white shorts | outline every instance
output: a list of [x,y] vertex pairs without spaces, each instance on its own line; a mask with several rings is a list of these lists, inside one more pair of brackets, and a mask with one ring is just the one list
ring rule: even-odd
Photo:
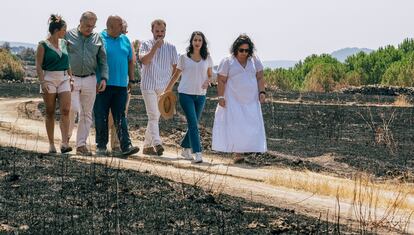
[[[44,83],[45,83],[48,90],[48,93],[60,93],[68,91],[71,92],[70,81],[67,75],[67,71],[44,71]],[[41,87],[40,88],[40,93],[43,93]]]

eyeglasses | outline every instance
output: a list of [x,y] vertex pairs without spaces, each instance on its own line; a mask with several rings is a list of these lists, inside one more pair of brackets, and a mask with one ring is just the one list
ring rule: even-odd
[[96,28],[96,25],[94,24],[89,24],[85,22],[86,23],[81,22],[80,26],[83,28],[88,29],[92,29]]
[[94,25],[84,25],[84,27],[88,29],[93,29],[97,27]]
[[240,48],[239,47],[238,52],[243,53],[244,52],[245,53],[249,53],[250,51],[250,49],[246,49]]

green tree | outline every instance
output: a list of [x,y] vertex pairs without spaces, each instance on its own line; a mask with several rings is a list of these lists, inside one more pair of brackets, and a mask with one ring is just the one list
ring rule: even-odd
[[340,83],[340,84],[342,87],[355,86],[360,86],[362,85],[364,80],[366,80],[366,78],[364,78],[364,74],[362,72],[354,71],[350,71],[345,74],[344,78]]
[[24,48],[17,56],[22,60],[28,62],[30,64],[34,65],[35,61],[35,50],[31,48]]
[[304,83],[304,87],[305,91],[322,92],[332,92],[335,88],[344,77],[345,71],[342,64],[324,63],[319,63],[313,67],[311,71],[306,75]]
[[401,44],[399,44],[398,49],[404,53],[404,54],[408,54],[414,52],[414,39],[407,38],[406,40],[405,38]]
[[293,78],[292,71],[287,69],[279,68],[272,70],[268,68],[264,70],[264,77],[266,81],[267,84],[278,87],[279,89],[286,90],[295,90],[295,83]]
[[403,60],[392,63],[388,68],[383,75],[381,80],[381,84],[385,85],[404,86],[413,87],[414,85],[414,52],[410,52],[412,53],[406,55]]
[[5,50],[10,52],[11,51],[11,47],[9,42],[4,42],[0,47],[0,48],[5,49]]

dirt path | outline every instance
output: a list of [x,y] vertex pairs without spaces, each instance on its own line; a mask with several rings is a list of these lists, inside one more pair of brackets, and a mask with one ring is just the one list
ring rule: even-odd
[[[274,186],[266,183],[267,180],[278,173],[280,169],[274,168],[256,168],[243,165],[233,164],[228,160],[212,156],[206,156],[204,164],[194,164],[179,157],[179,153],[170,149],[161,157],[148,157],[140,153],[125,159],[109,157],[105,158],[95,157],[86,157],[71,155],[72,159],[88,163],[94,162],[122,168],[140,171],[149,171],[153,174],[178,182],[199,186],[214,193],[223,193],[244,198],[269,205],[293,210],[298,213],[318,218],[322,215],[330,214],[331,220],[335,218],[335,213],[339,214],[341,223],[358,225],[354,211],[354,206],[349,202],[339,202],[340,211],[338,213],[338,203],[335,198],[316,195],[305,192],[300,192],[287,188]],[[46,152],[48,148],[46,133],[43,122],[19,117],[17,110],[18,105],[32,99],[0,99],[0,145],[17,147],[22,149]],[[409,225],[408,232],[414,233],[414,218]],[[387,212],[377,208],[376,213],[378,218]],[[59,129],[56,125],[56,139],[59,144]],[[135,145],[142,146],[141,142],[133,141]],[[89,141],[94,140],[94,136],[90,135]],[[395,220],[404,215],[395,215]]]

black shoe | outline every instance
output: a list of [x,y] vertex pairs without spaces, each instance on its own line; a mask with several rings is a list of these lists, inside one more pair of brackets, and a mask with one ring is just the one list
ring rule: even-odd
[[158,145],[157,145],[154,147],[157,154],[159,156],[163,155],[164,149],[162,145],[160,144]]
[[98,156],[103,157],[108,156],[108,152],[106,148],[97,148],[96,152],[96,156]]
[[139,148],[137,147],[133,147],[135,146],[130,145],[128,148],[122,151],[122,155],[124,156],[128,156],[136,153],[139,152]]
[[61,148],[61,152],[62,154],[70,152],[73,150],[72,147],[68,146],[66,147],[62,146]]

